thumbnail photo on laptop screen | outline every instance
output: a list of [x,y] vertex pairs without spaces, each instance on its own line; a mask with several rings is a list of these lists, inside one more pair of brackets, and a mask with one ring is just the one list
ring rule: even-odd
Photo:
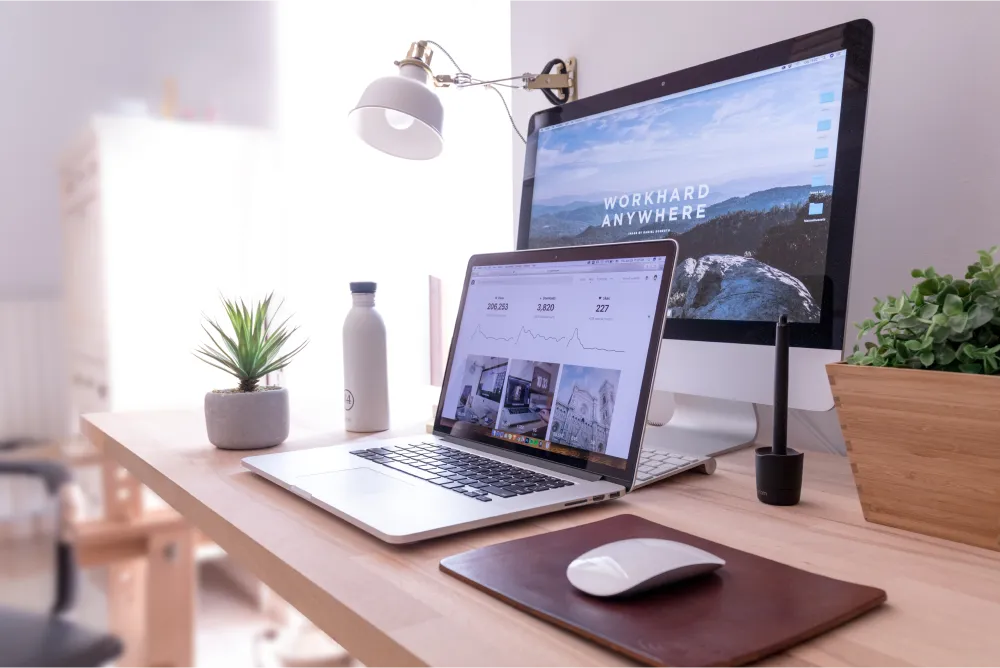
[[651,257],[612,260],[557,262],[534,265],[509,265],[473,268],[460,321],[441,416],[442,426],[451,427],[453,434],[505,441],[625,469],[629,453],[665,258]]
[[679,242],[679,254],[667,316],[675,318],[775,321],[782,312],[797,322],[819,322],[846,51],[837,52],[538,130],[528,246],[533,248],[673,237]]

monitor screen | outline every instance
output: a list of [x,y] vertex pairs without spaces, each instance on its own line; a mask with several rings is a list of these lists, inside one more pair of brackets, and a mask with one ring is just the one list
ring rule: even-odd
[[658,256],[479,266],[472,266],[456,331],[439,414],[439,425],[449,433],[488,443],[514,444],[558,455],[584,466],[590,462],[625,472],[637,422],[650,348],[667,257]]
[[672,237],[678,241],[679,252],[668,312],[670,318],[775,322],[783,312],[794,323],[820,323],[847,51],[840,49],[760,71],[540,128],[537,132],[527,244],[530,248],[602,243]]

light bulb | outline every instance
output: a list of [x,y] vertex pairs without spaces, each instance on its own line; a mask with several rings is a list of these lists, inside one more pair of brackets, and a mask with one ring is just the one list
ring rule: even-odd
[[391,109],[385,109],[385,114],[386,120],[390,126],[398,130],[406,130],[413,124],[414,118],[407,114]]

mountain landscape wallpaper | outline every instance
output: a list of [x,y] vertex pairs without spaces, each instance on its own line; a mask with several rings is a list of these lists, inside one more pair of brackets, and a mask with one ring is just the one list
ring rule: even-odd
[[843,58],[830,58],[808,65],[617,110],[539,131],[528,245],[532,248],[666,238],[677,239],[680,251],[670,302],[670,317],[773,321],[783,312],[796,322],[819,322],[829,226],[840,97],[844,67]]

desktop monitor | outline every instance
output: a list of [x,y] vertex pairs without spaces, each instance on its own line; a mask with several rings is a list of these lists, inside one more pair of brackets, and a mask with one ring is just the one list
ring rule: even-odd
[[782,313],[790,319],[790,407],[826,411],[834,406],[824,366],[841,360],[873,36],[871,22],[856,20],[535,113],[529,124],[517,248],[536,248],[664,238],[677,239],[679,250],[655,388],[675,393],[676,410],[660,437],[669,438],[671,446],[701,454],[717,454],[754,440],[757,425],[752,403],[772,403],[774,324]]
[[511,376],[508,380],[507,398],[506,405],[512,408],[527,408],[529,403],[530,381],[517,378]]
[[485,368],[480,376],[480,380],[478,388],[478,393],[480,396],[495,402],[499,402],[502,392],[503,381],[506,375],[507,361]]

